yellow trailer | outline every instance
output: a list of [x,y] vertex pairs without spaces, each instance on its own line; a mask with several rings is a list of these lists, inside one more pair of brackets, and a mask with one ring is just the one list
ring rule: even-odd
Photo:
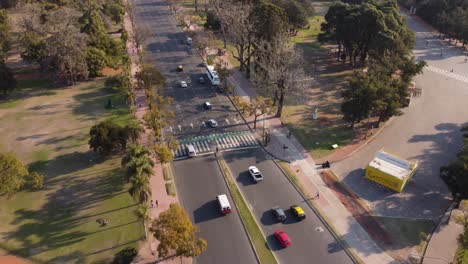
[[417,168],[418,164],[400,158],[388,153],[381,150],[382,151],[377,152],[376,157],[370,162],[366,168],[365,178],[366,178],[382,185],[397,192],[401,192],[406,184],[414,173]]

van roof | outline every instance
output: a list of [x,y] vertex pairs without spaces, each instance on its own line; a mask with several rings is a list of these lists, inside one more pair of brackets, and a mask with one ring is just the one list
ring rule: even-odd
[[218,195],[217,198],[220,203],[222,207],[230,207],[230,206],[227,196],[224,194],[220,194],[222,195]]

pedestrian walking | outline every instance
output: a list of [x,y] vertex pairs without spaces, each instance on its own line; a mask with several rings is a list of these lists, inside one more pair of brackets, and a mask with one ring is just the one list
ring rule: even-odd
[[292,133],[291,134],[291,130],[288,134],[289,139],[290,138]]
[[156,201],[156,207],[160,206],[159,205],[159,203],[157,199]]
[[320,197],[320,193],[317,189],[316,198],[317,199],[321,198]]
[[150,205],[151,208],[155,207],[154,206],[154,202],[155,201],[151,200]]

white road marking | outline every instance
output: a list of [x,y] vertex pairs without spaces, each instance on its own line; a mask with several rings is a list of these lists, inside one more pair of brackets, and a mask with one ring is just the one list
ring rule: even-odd
[[181,125],[178,125],[179,131],[181,131]]
[[230,123],[228,119],[225,119],[226,122],[229,126],[230,124]]
[[191,128],[193,129],[193,123],[190,123]]

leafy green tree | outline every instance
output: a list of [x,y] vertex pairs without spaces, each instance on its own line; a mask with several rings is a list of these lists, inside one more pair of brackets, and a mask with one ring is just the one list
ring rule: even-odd
[[136,257],[138,253],[136,249],[134,248],[128,247],[120,251],[115,255],[113,260],[112,260],[111,264],[130,264],[132,263],[134,258]]
[[101,76],[101,71],[107,64],[107,58],[106,53],[102,50],[95,47],[89,47],[86,51],[86,60],[89,73],[91,77]]
[[126,132],[129,137],[129,139],[132,143],[136,143],[138,140],[140,136],[144,131],[144,129],[141,124],[139,120],[133,119],[129,124],[125,126],[125,128]]
[[207,244],[205,240],[198,237],[197,236],[198,229],[191,223],[187,212],[177,204],[171,204],[169,209],[161,213],[158,218],[153,221],[152,226],[150,230],[156,239],[160,242],[157,249],[159,256],[163,258],[168,257],[171,252],[174,251],[176,256],[185,257],[194,257],[200,255],[205,249],[206,251]]
[[89,144],[90,148],[102,155],[109,155],[112,151],[125,149],[129,137],[125,130],[119,125],[111,121],[106,120],[101,122],[90,129],[90,137]]
[[[457,160],[456,160],[447,166],[441,167],[440,172],[441,177],[446,183],[454,196],[458,199],[468,199],[468,126],[465,126],[462,130],[464,134],[463,137],[464,138],[462,147],[461,151],[457,155]],[[467,237],[464,238],[467,239]]]
[[8,20],[8,15],[6,10],[0,10],[0,61],[4,61],[6,58],[9,51],[11,47],[11,45],[10,40],[11,42],[10,33],[10,26]]
[[130,181],[131,177],[137,174],[137,170],[141,170],[141,174],[146,176],[149,178],[153,173],[153,169],[154,163],[151,157],[151,153],[149,149],[142,145],[136,144],[131,144],[128,148],[126,153],[121,162],[122,167],[126,170],[126,180]]
[[281,1],[277,4],[282,7],[287,17],[287,27],[290,35],[295,36],[298,31],[307,27],[308,25],[308,16],[312,16],[314,14],[309,14],[307,8],[301,3],[297,1],[293,0],[289,0],[285,1]]
[[137,72],[135,76],[137,81],[137,87],[145,89],[153,89],[162,87],[163,84],[164,86],[165,81],[165,77],[162,75],[160,71],[156,69],[153,65],[148,64],[144,64],[140,66],[140,70]]
[[114,23],[118,24],[122,23],[124,17],[125,11],[123,4],[124,3],[107,3],[103,5],[103,11]]
[[0,153],[0,195],[5,195],[10,196],[19,191],[26,188],[42,188],[43,184],[43,176],[36,172],[30,172],[25,166],[14,154],[15,153]]
[[133,196],[134,200],[140,203],[146,203],[151,195],[151,190],[149,181],[149,177],[145,176],[142,167],[137,167],[136,174],[131,177],[130,180],[131,188],[130,186],[129,193]]
[[160,163],[164,164],[169,162],[173,160],[174,158],[174,156],[170,148],[166,145],[158,144],[154,146],[154,151],[156,155],[156,156],[160,162]]
[[7,9],[16,7],[18,5],[20,1],[18,0],[0,0],[0,9]]
[[1,61],[0,62],[0,92],[2,92],[3,96],[6,96],[7,94],[12,92],[17,86],[17,82],[12,71],[6,66],[5,62]]
[[40,62],[47,57],[45,37],[36,32],[31,31],[27,31],[23,33],[20,41],[23,51],[21,54],[22,59],[28,62]]

